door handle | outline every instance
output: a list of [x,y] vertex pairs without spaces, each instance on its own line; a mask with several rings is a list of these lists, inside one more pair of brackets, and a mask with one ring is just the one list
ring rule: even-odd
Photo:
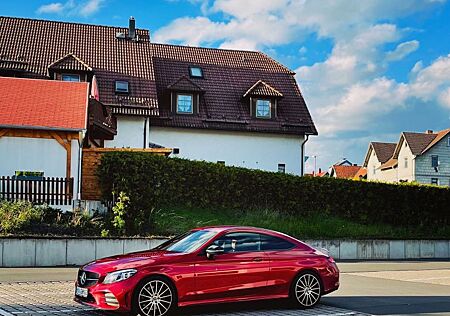
[[252,260],[255,262],[259,262],[263,261],[263,258],[259,257],[257,257]]

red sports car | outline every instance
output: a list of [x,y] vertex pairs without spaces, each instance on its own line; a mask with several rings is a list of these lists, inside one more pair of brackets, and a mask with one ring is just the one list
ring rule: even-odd
[[168,315],[177,308],[190,305],[281,298],[290,298],[301,307],[308,308],[317,304],[321,296],[336,290],[339,286],[339,272],[333,258],[285,234],[263,229],[249,227],[222,226],[198,228],[176,237],[151,250],[101,259],[83,266],[79,271],[76,283],[75,300],[99,309],[123,311],[143,316],[157,316]]

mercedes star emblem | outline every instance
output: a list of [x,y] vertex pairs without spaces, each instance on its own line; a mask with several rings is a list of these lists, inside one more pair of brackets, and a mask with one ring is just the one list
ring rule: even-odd
[[80,284],[83,285],[85,284],[86,280],[87,276],[86,278],[86,274],[84,271],[81,275],[80,280]]

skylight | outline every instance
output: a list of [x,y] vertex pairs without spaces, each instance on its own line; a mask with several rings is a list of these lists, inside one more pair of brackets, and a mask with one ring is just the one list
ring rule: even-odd
[[203,72],[201,68],[196,66],[192,66],[189,68],[190,74],[190,76],[196,78],[203,78]]
[[129,86],[127,81],[115,81],[115,89],[116,93],[129,93]]

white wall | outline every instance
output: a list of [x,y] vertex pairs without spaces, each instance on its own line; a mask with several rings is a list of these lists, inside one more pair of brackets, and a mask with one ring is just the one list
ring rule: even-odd
[[[54,139],[16,137],[4,136],[0,138],[0,176],[14,176],[15,171],[43,171],[45,177],[66,177],[67,151]],[[73,195],[76,199],[78,180],[79,146],[77,140],[72,140],[71,145],[71,175],[74,179]],[[67,209],[69,207],[62,206],[58,206],[63,209]]]
[[277,171],[279,162],[286,164],[286,173],[300,174],[300,166],[302,157],[301,150],[301,144],[303,140],[303,136],[280,135],[272,134],[239,132],[235,131],[222,131],[191,129],[184,129],[155,127],[151,126],[149,136],[149,141],[170,148],[179,148],[180,152],[179,155],[171,155],[194,160],[203,160],[212,162],[223,161],[229,166],[237,166],[264,170],[269,171]]
[[[50,139],[15,137],[4,136],[0,138],[0,176],[13,176],[17,170],[26,171],[43,171],[45,177],[66,177],[66,151],[56,140]],[[77,160],[72,157],[72,160],[75,164]]]
[[[407,144],[406,141],[403,141],[398,155],[398,181],[404,181],[411,182],[415,181],[415,175],[414,160],[415,156],[412,154],[411,150]],[[405,159],[407,159],[407,166],[405,166]]]
[[[137,116],[117,116],[117,134],[112,141],[105,141],[105,147],[115,148],[143,148],[144,144],[144,126],[145,118]],[[146,130],[148,132],[148,126]],[[147,141],[148,143],[148,136]]]

